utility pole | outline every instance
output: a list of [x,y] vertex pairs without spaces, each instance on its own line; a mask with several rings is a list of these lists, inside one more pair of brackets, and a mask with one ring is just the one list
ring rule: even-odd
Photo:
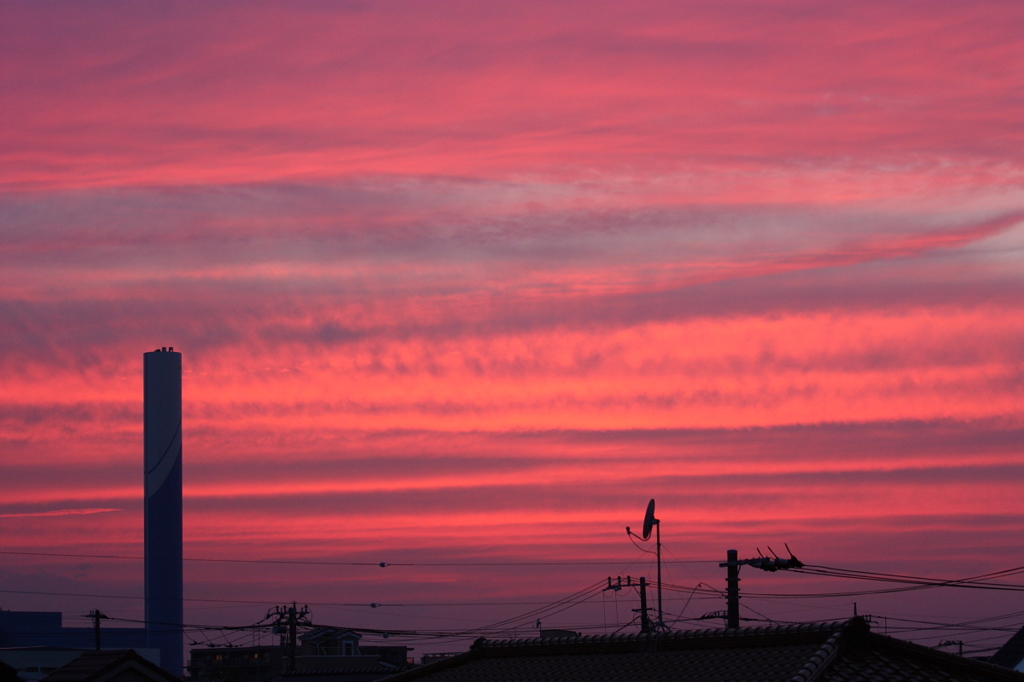
[[648,583],[645,577],[639,577],[639,583],[632,583],[632,576],[627,576],[624,584],[622,577],[618,576],[615,583],[611,577],[607,578],[607,586],[602,591],[619,591],[624,587],[638,587],[640,599],[640,608],[631,610],[635,613],[639,613],[641,618],[641,634],[647,634],[655,631],[655,627],[651,620],[649,613],[650,609],[647,604],[647,591]]
[[662,577],[661,554],[660,527],[660,520],[654,524],[656,528],[656,545],[657,567],[657,575],[658,581],[657,590],[658,612],[658,621],[657,625],[660,631],[664,631],[665,629],[663,610],[662,593]]
[[739,574],[738,551],[730,548],[727,552],[727,628],[739,628]]
[[89,612],[89,617],[93,619],[94,639],[94,647],[96,651],[100,651],[101,647],[100,622],[100,619],[107,619],[108,617],[100,612],[97,608]]
[[293,605],[288,610],[289,645],[288,650],[288,671],[294,671],[295,667],[295,662],[297,642],[297,612],[296,605],[293,601]]
[[[727,628],[739,628],[739,570],[742,565],[748,565],[769,572],[774,572],[779,570],[798,569],[804,567],[803,563],[790,552],[790,559],[782,559],[776,555],[772,558],[761,556],[752,559],[738,560],[737,550],[731,549],[727,551],[727,561],[718,565],[727,568]],[[774,554],[769,545],[769,551]]]
[[308,606],[298,609],[295,601],[291,606],[276,607],[268,612],[267,618],[276,617],[276,625],[275,630],[282,629],[282,626],[286,626],[288,635],[287,647],[286,672],[292,672],[295,668],[295,663],[297,644],[297,625],[311,625],[308,617],[310,613]]
[[651,626],[650,619],[648,615],[647,598],[647,587],[646,578],[641,576],[639,580],[640,600],[641,630],[641,634],[646,634],[651,632]]

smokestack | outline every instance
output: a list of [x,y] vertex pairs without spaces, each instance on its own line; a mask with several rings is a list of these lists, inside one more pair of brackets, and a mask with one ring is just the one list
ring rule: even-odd
[[145,496],[144,505],[145,527],[145,615],[149,646],[160,650],[161,668],[178,677],[183,676],[183,599],[182,506],[181,353],[161,349],[144,354],[144,448]]

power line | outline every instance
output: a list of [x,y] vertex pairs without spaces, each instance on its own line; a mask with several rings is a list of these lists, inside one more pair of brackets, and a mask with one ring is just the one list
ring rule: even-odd
[[[443,561],[425,562],[347,561],[264,559],[240,559],[184,557],[183,561],[211,563],[231,563],[281,565],[311,565],[365,567],[415,567],[534,566],[573,566],[620,565],[631,561],[627,559],[615,560],[559,560],[537,561]],[[145,560],[142,556],[103,554],[58,553],[0,550],[0,554],[11,555],[68,558],[86,558],[116,560]],[[686,564],[715,563],[711,560],[673,560],[665,563]]]
[[[420,638],[426,641],[473,639],[480,636],[506,636],[514,623],[539,617],[548,617],[583,603],[600,593],[594,590],[602,585],[601,581],[532,611],[485,626],[475,628],[446,630],[442,629],[411,630],[399,629],[362,628],[345,625],[346,629],[368,634],[399,638],[404,641],[413,638]],[[889,626],[888,631],[902,634],[948,631],[983,634],[995,632],[999,634],[976,638],[971,643],[1004,638],[1006,632],[1014,632],[1017,628],[982,627],[975,624],[1008,619],[1024,615],[1024,611],[999,615],[984,617],[956,623],[947,623],[885,616],[888,622],[906,623],[908,626]],[[243,635],[247,632],[268,631],[273,624],[264,622],[265,618],[252,624],[240,626],[221,625],[178,624],[117,617],[109,617],[110,621],[181,628],[187,633],[221,632],[225,635]],[[678,618],[676,622],[682,621],[694,626],[704,626],[699,618]],[[760,614],[765,622],[784,623],[796,623],[804,621],[779,621]],[[573,626],[577,630],[597,629],[601,626]],[[309,627],[324,627],[321,623]],[[618,629],[629,627],[629,622]],[[215,646],[231,646],[230,642],[226,645],[208,645]],[[342,627],[335,624],[326,627]]]
[[[1024,591],[1024,585],[983,582],[979,579],[995,576],[1008,575],[1024,571],[1024,566],[970,578],[951,580],[943,580],[883,574],[867,574],[861,579],[887,582],[908,583],[900,587],[870,590],[799,593],[771,592],[745,592],[744,596],[750,598],[771,598],[806,599],[839,598],[888,594],[940,587],[954,587],[978,589],[991,589],[1009,591]],[[144,596],[0,589],[0,593],[33,595],[135,600],[145,600]],[[539,602],[421,602],[411,603],[377,604],[386,607],[477,606],[505,606],[547,604]],[[247,604],[267,605],[276,603],[281,600],[261,600],[198,598],[184,598],[184,601],[202,603]],[[698,586],[684,586],[665,583],[662,589],[683,593],[721,596],[722,592],[714,588]],[[372,605],[368,603],[338,602],[308,602],[317,606],[350,607],[367,607]],[[839,574],[820,573],[816,575],[835,577],[854,577]]]
[[239,626],[212,626],[178,623],[171,623],[160,621],[152,621],[140,619],[133,619],[117,617],[107,617],[108,620],[122,622],[142,624],[149,626],[155,625],[176,628],[183,628],[197,630],[248,631],[246,630],[260,629],[272,627],[272,624],[263,623],[267,618],[262,619],[251,625]]
[[[460,606],[477,607],[539,606],[522,614],[480,627],[455,630],[387,630],[345,627],[364,633],[409,638],[460,640],[485,635],[504,635],[535,619],[548,618],[585,603],[602,593],[603,582],[599,581],[553,602],[428,602],[381,604],[341,602],[311,602],[314,606],[372,608],[380,607],[403,608]],[[991,581],[1024,573],[1024,565],[959,579],[946,579],[810,565],[797,571],[813,576],[888,583],[899,586],[869,590],[802,593],[745,593],[744,597],[771,599],[814,599],[886,594],[942,587],[1014,591],[1024,591],[1024,585]],[[888,629],[900,633],[946,632],[950,633],[997,634],[973,638],[979,643],[1017,631],[1016,627],[1000,626],[996,622],[1024,615],[1024,610],[1012,613],[952,623],[885,617],[898,624]],[[363,562],[336,562],[235,559],[189,559],[206,562],[299,564],[365,566],[518,566],[531,565],[599,565],[607,562],[432,562],[398,564]],[[687,603],[692,599],[722,598],[722,591],[698,582],[696,586],[663,584],[665,590],[687,593]],[[145,599],[139,596],[0,589],[0,593],[111,599]],[[270,626],[258,624],[239,626],[206,626],[154,623],[148,625],[166,625],[183,628],[188,632],[220,631],[225,632],[263,631]],[[60,553],[25,552],[0,550],[0,554],[85,558],[136,559],[141,557]],[[185,601],[224,604],[252,604],[265,605],[277,602],[238,599],[186,598]],[[147,623],[140,620],[112,618],[127,623]],[[681,613],[675,622],[690,622],[698,619],[683,618]],[[765,615],[753,611],[770,622],[778,622]],[[706,563],[694,560],[671,563]]]
[[[810,575],[906,584],[912,588],[894,588],[889,590],[854,592],[835,592],[828,595],[838,597],[888,593],[920,587],[938,587],[943,586],[1015,591],[1024,591],[1024,584],[991,583],[986,580],[1024,573],[1024,566],[1016,567],[961,579],[938,579],[900,574],[873,572],[814,565],[806,565],[793,571]],[[628,560],[558,560],[536,561],[449,561],[415,562],[301,560],[276,559],[241,559],[185,557],[183,561],[214,563],[372,567],[469,567],[540,566],[579,566],[620,565]],[[145,557],[129,555],[39,552],[8,550],[0,550],[0,554],[6,555],[66,558],[87,558],[113,560],[133,560],[142,561]],[[670,564],[716,564],[717,560],[664,560]],[[798,595],[765,593],[761,596],[816,596],[820,595]]]
[[551,604],[546,605],[539,609],[535,609],[526,613],[491,624],[486,628],[496,628],[509,625],[513,623],[555,614],[565,609],[561,609],[552,613],[547,613],[550,609],[559,607],[565,604],[569,604],[568,608],[591,598],[598,594],[602,594],[603,581],[598,581],[586,587]]
[[960,579],[938,579],[898,574],[880,573],[811,565],[806,565],[794,571],[806,574],[860,580],[900,583],[914,586],[929,587],[937,587],[941,586],[1014,591],[1024,591],[1024,585],[986,582],[991,579],[1024,573],[1024,566],[1016,567]]
[[[840,597],[890,593],[936,587],[955,587],[981,589],[1015,591],[1024,591],[1024,585],[1010,583],[988,582],[994,579],[1007,577],[1024,573],[1024,565],[964,578],[950,579],[943,579],[879,572],[873,572],[814,565],[805,565],[799,568],[790,569],[795,572],[809,575],[902,584],[906,587],[880,589],[876,590],[794,594],[790,593],[745,593],[746,596],[779,597]],[[677,589],[687,591],[693,588],[680,586],[671,586]]]
[[[437,607],[460,606],[470,607],[481,606],[531,606],[535,605],[548,606],[550,602],[510,602],[413,602],[409,603],[327,602],[305,602],[315,606],[341,607],[394,608]],[[7,594],[18,594],[48,596],[58,596],[134,600],[145,600],[144,596],[60,592],[48,591],[16,590],[0,589],[0,593]],[[194,602],[263,605],[273,605],[285,600],[253,600],[231,599],[201,598],[186,598],[182,601]]]

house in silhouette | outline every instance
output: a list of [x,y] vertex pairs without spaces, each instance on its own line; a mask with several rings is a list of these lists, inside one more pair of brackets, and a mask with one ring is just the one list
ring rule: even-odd
[[193,648],[190,652],[190,658],[187,668],[190,678],[197,682],[267,682],[282,673],[284,669],[284,652],[281,646],[242,646],[241,647]]
[[96,651],[86,652],[74,660],[44,678],[44,682],[181,682],[178,678],[142,657],[132,650]]
[[411,666],[408,661],[409,647],[403,646],[360,645],[361,634],[345,628],[319,627],[300,634],[294,670],[287,670],[287,657],[282,646],[227,647],[192,649],[188,668],[191,678],[196,682],[269,682],[274,679],[283,682],[371,682],[400,672]]
[[63,647],[37,646],[33,647],[8,647],[0,648],[0,661],[14,669],[21,682],[40,682],[43,678],[65,665],[76,659],[89,649],[82,647],[75,648]]
[[883,680],[906,682],[941,682],[1024,681],[1022,673],[874,633],[862,617],[843,622],[682,632],[496,641],[478,640],[468,652],[389,677],[387,682],[569,682],[599,680],[606,682],[868,682]]
[[0,660],[0,682],[21,682],[16,670],[11,666]]
[[360,645],[362,635],[352,630],[332,627],[318,627],[299,636],[300,643],[299,654],[296,659],[296,670],[312,670],[343,666],[349,666],[362,660],[366,662],[381,662],[401,669],[408,666],[408,656],[410,649],[405,646]]

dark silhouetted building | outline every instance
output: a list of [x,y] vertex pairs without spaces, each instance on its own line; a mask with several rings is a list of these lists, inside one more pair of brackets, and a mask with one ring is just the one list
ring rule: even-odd
[[224,647],[191,649],[188,670],[192,682],[268,682],[273,679],[282,682],[370,682],[387,677],[412,667],[408,660],[410,648],[404,646],[360,645],[361,634],[351,630],[339,628],[320,627],[299,635],[300,644],[295,660],[295,670],[286,671],[287,656],[283,646]]
[[0,682],[22,682],[18,676],[17,671],[12,667],[1,660],[0,661]]
[[409,648],[405,646],[360,645],[362,635],[350,629],[327,627],[318,627],[304,633],[299,637],[300,643],[296,666],[298,670],[330,667],[329,661],[333,659],[340,665],[346,665],[358,657],[376,661],[403,668],[408,665]]
[[[75,658],[85,650],[92,650],[95,646],[95,632],[93,627],[64,627],[62,612],[9,611],[0,609],[0,659],[16,668],[23,680],[37,679]],[[154,662],[159,661],[159,651],[147,648],[148,634],[145,629],[138,627],[102,627],[100,632],[101,648],[106,649],[136,649],[146,658]]]
[[197,682],[266,682],[280,675],[284,670],[284,648],[279,646],[242,646],[238,647],[197,648],[191,649],[188,670],[190,678]]
[[140,656],[133,650],[120,651],[93,651],[84,653],[73,661],[60,668],[43,679],[47,682],[179,682],[178,678]]
[[149,635],[149,646],[161,650],[161,667],[176,676],[183,675],[183,645],[182,634],[183,612],[182,513],[182,373],[181,354],[165,347],[152,352],[144,353],[144,450],[145,494],[144,505],[145,527],[145,618]]

